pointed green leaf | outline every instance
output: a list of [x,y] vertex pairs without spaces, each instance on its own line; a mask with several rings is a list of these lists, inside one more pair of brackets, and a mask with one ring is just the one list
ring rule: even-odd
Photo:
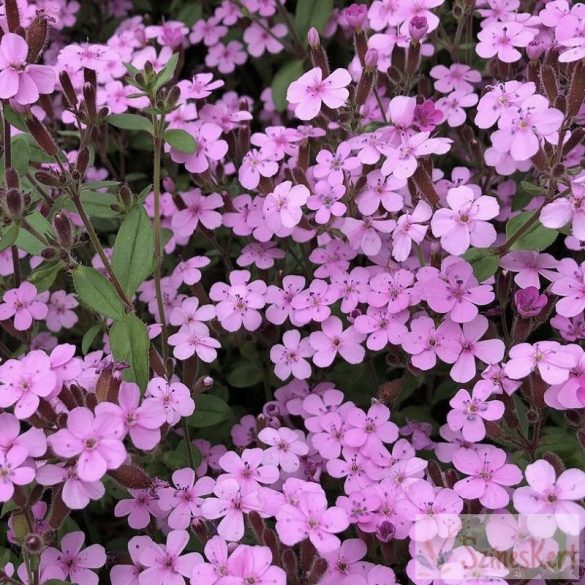
[[289,85],[303,74],[303,62],[297,59],[287,62],[275,75],[271,86],[272,92],[272,98],[276,108],[280,112],[285,111],[287,105],[286,96]]
[[[558,235],[558,231],[545,227],[538,221],[512,245],[511,249],[516,250],[544,250],[554,242]],[[535,212],[524,212],[513,217],[506,223],[506,235],[508,239],[521,228],[526,222],[531,221]]]
[[163,138],[165,142],[178,151],[188,154],[194,154],[197,148],[197,142],[190,134],[183,130],[179,129],[169,129],[164,133]]
[[128,314],[121,319],[116,321],[110,329],[109,337],[112,353],[116,360],[125,362],[129,366],[124,372],[124,380],[136,382],[144,391],[149,379],[149,352],[150,342],[146,325],[133,314]]
[[118,232],[112,253],[112,267],[122,286],[129,297],[133,296],[138,287],[151,272],[153,265],[153,254],[154,250],[153,231],[150,219],[142,206],[137,206],[127,215]]
[[99,314],[114,319],[122,319],[125,314],[124,307],[113,285],[99,272],[92,268],[84,266],[78,266],[72,271],[74,284],[78,296],[81,301],[93,309]]
[[107,119],[108,123],[118,128],[126,130],[143,131],[150,133],[152,133],[152,123],[148,118],[135,114],[111,114]]
[[298,0],[295,13],[294,24],[296,30],[300,38],[305,42],[307,34],[310,28],[314,27],[321,33],[331,16],[333,8],[333,0]]

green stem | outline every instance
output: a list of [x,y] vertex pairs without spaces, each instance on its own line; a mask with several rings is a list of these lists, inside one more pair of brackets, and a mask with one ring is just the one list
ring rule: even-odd
[[164,116],[159,120],[153,114],[153,144],[154,148],[153,159],[153,183],[154,205],[153,231],[154,237],[154,278],[157,306],[162,329],[161,334],[162,356],[165,369],[167,369],[169,352],[168,345],[168,333],[165,315],[161,284],[162,276],[161,270],[162,266],[161,223],[160,196],[161,198],[161,169],[162,133],[164,129]]
[[285,8],[280,0],[276,0],[276,6],[278,11],[282,16],[289,31],[293,40],[293,44],[297,46],[296,47],[298,51],[300,56],[305,57],[305,49],[303,41],[300,38],[291,20],[288,12]]

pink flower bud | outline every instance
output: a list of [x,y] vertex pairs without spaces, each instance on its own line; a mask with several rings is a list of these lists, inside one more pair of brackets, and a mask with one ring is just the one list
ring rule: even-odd
[[168,176],[163,178],[162,183],[163,187],[166,192],[174,192],[175,188],[175,184],[174,180],[170,177],[169,178]]
[[520,315],[525,318],[538,315],[547,304],[548,300],[546,294],[540,294],[537,288],[531,286],[516,292],[514,298],[516,307]]
[[409,25],[409,35],[413,41],[419,41],[427,34],[428,30],[428,23],[426,17],[422,16],[415,16],[410,20]]
[[379,54],[376,49],[368,49],[364,57],[364,62],[366,67],[372,68],[376,67],[378,60]]
[[532,41],[526,48],[526,54],[530,60],[536,60],[540,58],[545,51],[547,47],[543,43],[539,41]]
[[319,46],[320,46],[320,37],[318,32],[316,28],[312,27],[311,27],[308,32],[307,34],[307,38],[309,46],[315,48]]
[[354,3],[344,10],[343,14],[349,26],[355,29],[361,29],[365,23],[367,18],[367,6],[364,4],[360,4]]

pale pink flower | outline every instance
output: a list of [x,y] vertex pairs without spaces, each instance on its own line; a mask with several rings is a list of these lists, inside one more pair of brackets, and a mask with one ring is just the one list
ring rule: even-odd
[[549,384],[557,384],[565,382],[569,377],[570,371],[576,364],[576,359],[574,355],[566,350],[558,342],[550,341],[541,341],[533,344],[523,343],[513,346],[509,351],[509,359],[505,366],[505,372],[508,377],[515,380],[525,378],[536,369],[543,380]]
[[14,485],[28,485],[35,479],[35,468],[25,463],[29,454],[27,449],[22,446],[15,445],[6,451],[0,452],[0,501],[5,502],[10,501],[14,493]]
[[128,489],[132,498],[118,501],[114,510],[114,516],[119,517],[128,516],[128,523],[131,528],[138,530],[146,528],[150,522],[152,516],[156,519],[164,517],[166,515],[161,509],[159,505],[159,496],[151,489]]
[[309,337],[309,341],[315,352],[313,356],[313,362],[320,367],[327,367],[331,365],[338,353],[346,361],[351,364],[362,363],[366,352],[361,344],[365,340],[365,335],[358,332],[352,325],[344,330],[342,321],[337,316],[332,316],[321,323],[321,331],[312,332]]
[[276,232],[280,230],[282,225],[286,228],[292,228],[296,226],[300,223],[303,216],[301,207],[307,202],[310,194],[308,189],[303,184],[293,185],[291,181],[284,181],[275,187],[274,191],[266,196],[263,206],[263,210],[265,215],[265,220],[269,228]]
[[308,338],[301,339],[299,330],[290,330],[283,333],[283,344],[277,344],[273,345],[270,351],[270,359],[275,365],[274,371],[276,376],[281,380],[285,380],[291,375],[298,379],[307,379],[311,374],[311,367],[309,363],[305,358],[309,358],[313,355],[314,351],[309,342]]
[[420,245],[424,239],[428,230],[428,226],[422,224],[432,218],[432,209],[425,201],[420,200],[412,212],[401,215],[397,220],[396,226],[392,234],[393,247],[392,251],[392,255],[394,259],[400,262],[405,261],[410,255],[413,242],[417,245]]
[[311,120],[319,114],[323,103],[331,109],[339,108],[345,104],[349,94],[346,88],[352,81],[351,77],[346,69],[337,69],[324,79],[322,71],[319,67],[315,67],[290,84],[287,91],[287,101],[295,106],[295,115],[302,120]]
[[244,156],[238,170],[238,178],[242,186],[246,189],[255,189],[260,182],[260,177],[271,177],[278,173],[278,163],[270,156],[261,150],[251,149]]
[[516,47],[522,48],[527,46],[534,38],[536,34],[536,29],[526,27],[523,23],[511,21],[507,22],[498,22],[490,23],[477,34],[479,41],[476,47],[477,54],[481,57],[487,59],[497,55],[498,59],[506,63],[511,63],[520,60],[521,54]]
[[176,424],[181,418],[190,416],[195,411],[195,405],[188,387],[179,382],[174,382],[170,383],[162,377],[155,377],[149,381],[144,397],[153,399],[161,405],[164,411],[166,418],[166,422],[171,425]]
[[294,430],[284,427],[277,429],[266,427],[259,432],[258,439],[270,447],[264,450],[263,461],[266,464],[280,467],[284,472],[293,473],[298,470],[300,463],[298,458],[307,455],[309,451],[309,447],[305,441],[304,434],[299,430]]
[[181,237],[190,237],[197,228],[199,221],[205,227],[210,230],[218,228],[221,224],[221,214],[214,210],[223,206],[223,201],[220,194],[214,193],[208,196],[203,196],[199,189],[194,189],[190,191],[179,194],[186,207],[173,215],[171,225],[174,232]]
[[40,298],[34,285],[24,280],[18,288],[9,290],[5,292],[3,298],[4,302],[0,306],[0,320],[7,320],[14,317],[14,326],[17,331],[24,331],[30,329],[34,320],[42,320],[46,318],[48,314],[48,308],[45,302],[41,302]]

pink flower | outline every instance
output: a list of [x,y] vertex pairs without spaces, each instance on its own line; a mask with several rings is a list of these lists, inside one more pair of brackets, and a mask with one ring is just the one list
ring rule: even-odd
[[366,570],[369,564],[361,560],[367,553],[367,546],[365,542],[358,538],[352,538],[342,542],[339,550],[323,555],[328,562],[328,570],[319,582],[320,585],[365,585],[365,578]]
[[360,333],[368,335],[366,345],[371,350],[377,351],[383,349],[389,344],[400,345],[403,336],[408,330],[404,324],[408,319],[409,316],[406,310],[399,313],[391,313],[387,308],[379,309],[369,307],[366,315],[360,315],[355,319],[354,324],[355,329]]
[[334,535],[348,528],[349,522],[345,511],[337,507],[327,508],[326,494],[322,491],[299,491],[297,505],[285,504],[278,510],[276,517],[276,529],[282,544],[292,546],[308,538],[320,554],[324,554],[332,552],[340,547],[340,539]]
[[288,318],[294,326],[295,323],[295,311],[292,306],[292,300],[305,287],[305,280],[303,276],[289,275],[285,275],[282,281],[282,289],[275,285],[268,286],[266,293],[266,302],[268,306],[265,313],[268,321],[276,325],[282,325]]
[[302,120],[311,120],[319,114],[323,102],[330,109],[339,108],[345,104],[349,94],[346,88],[352,81],[351,77],[346,69],[337,69],[324,79],[320,67],[315,67],[290,84],[287,91],[287,101],[295,106],[295,115]]
[[199,222],[209,230],[213,230],[217,228],[221,225],[221,214],[213,210],[223,206],[222,196],[216,193],[204,197],[199,189],[194,189],[180,194],[180,197],[183,201],[186,208],[173,215],[172,220],[172,229],[179,237],[190,237],[195,231]]
[[405,517],[414,519],[414,523],[410,529],[409,537],[417,542],[426,542],[438,536],[442,538],[454,537],[461,527],[461,521],[459,517],[463,507],[463,501],[453,490],[446,488],[436,488],[423,479],[411,484],[405,491],[407,497],[400,501],[400,514]]
[[217,316],[223,328],[230,332],[235,332],[243,326],[247,331],[256,331],[260,326],[262,317],[258,309],[264,308],[265,300],[266,284],[261,280],[250,282],[251,272],[245,271],[232,271],[229,275],[230,284],[220,283],[213,283],[209,295],[212,300],[218,302],[216,309]]
[[309,363],[305,358],[309,358],[313,355],[314,351],[309,342],[308,338],[301,339],[299,330],[286,331],[283,335],[283,344],[275,344],[270,351],[270,359],[275,365],[275,373],[278,378],[285,381],[291,374],[298,379],[307,379],[311,374],[311,367]]
[[244,156],[238,171],[238,177],[241,184],[245,189],[255,189],[260,182],[260,177],[271,177],[278,173],[278,163],[272,157],[261,150],[251,149]]
[[24,447],[16,445],[6,451],[0,451],[0,501],[5,502],[10,501],[14,493],[14,485],[26,485],[31,483],[35,477],[35,469],[27,465],[23,465],[26,461],[28,457],[28,450]]
[[309,337],[309,341],[315,352],[313,356],[313,362],[320,367],[327,367],[331,365],[338,353],[346,361],[351,364],[357,364],[362,362],[365,355],[365,351],[361,344],[365,340],[365,335],[358,332],[352,325],[343,331],[342,320],[332,315],[321,324],[321,331],[312,332]]
[[247,59],[247,54],[244,49],[244,45],[238,41],[232,40],[225,45],[222,43],[215,44],[209,48],[205,60],[205,64],[209,67],[216,67],[220,73],[227,74],[233,73],[237,65],[241,65],[245,63]]
[[145,394],[145,398],[151,398],[160,404],[164,410],[166,418],[166,422],[171,425],[176,424],[181,418],[190,416],[195,411],[195,403],[191,397],[189,389],[183,384],[179,382],[168,383],[164,378],[156,377],[149,381]]
[[64,458],[78,457],[77,466],[77,471],[79,478],[85,481],[97,481],[110,469],[117,469],[125,460],[127,454],[121,439],[124,435],[124,430],[120,420],[111,416],[110,410],[101,403],[95,408],[95,414],[85,407],[77,407],[70,411],[67,417],[67,428],[59,430],[48,438],[48,443],[56,454]]
[[128,516],[128,523],[131,528],[138,530],[146,528],[150,522],[151,516],[155,518],[161,518],[165,516],[159,505],[159,497],[150,489],[130,489],[129,492],[132,498],[118,501],[114,510],[114,516],[119,517]]
[[547,538],[552,536],[558,526],[563,532],[572,535],[578,535],[585,525],[585,509],[575,502],[585,497],[585,472],[579,469],[572,468],[562,472],[557,479],[553,465],[544,460],[539,460],[526,466],[525,474],[529,487],[521,487],[516,489],[513,496],[514,507],[522,514],[528,514],[527,525],[530,532],[535,536],[542,538]]
[[460,330],[456,324],[449,320],[445,320],[437,327],[432,319],[426,316],[422,316],[412,320],[410,324],[411,330],[402,336],[402,346],[412,356],[411,361],[414,366],[422,370],[428,370],[436,366],[437,357],[446,363],[454,363],[461,353]]
[[504,113],[510,111],[515,111],[529,97],[535,93],[536,88],[534,83],[530,82],[524,83],[515,80],[498,84],[483,95],[478,104],[475,122],[478,127],[483,129],[492,127]]
[[462,329],[461,348],[461,352],[450,372],[451,377],[454,381],[463,383],[467,382],[473,378],[476,372],[475,357],[487,364],[493,364],[501,361],[504,355],[505,347],[504,342],[499,339],[492,339],[480,341],[481,337],[486,333],[489,324],[487,318],[482,315],[478,315],[474,320],[463,324]]
[[579,184],[573,181],[572,186],[572,192],[565,197],[558,198],[554,201],[544,206],[540,214],[540,222],[546,227],[554,229],[559,229],[571,222],[572,226],[571,234],[581,241],[585,241],[585,184]]
[[536,368],[542,379],[549,384],[559,384],[565,382],[569,377],[570,371],[576,364],[576,359],[574,355],[564,349],[558,342],[550,341],[543,341],[532,344],[524,343],[513,346],[509,351],[509,359],[505,366],[505,372],[508,377],[515,380],[525,378]]
[[229,451],[220,457],[219,462],[220,467],[227,473],[221,475],[219,479],[222,481],[229,478],[237,480],[240,489],[243,494],[256,493],[259,489],[261,484],[273,484],[279,479],[279,472],[275,465],[263,464],[263,460],[264,454],[262,449],[255,448],[253,449],[244,449],[240,458],[234,451]]
[[326,320],[331,314],[331,309],[328,307],[338,300],[339,296],[339,292],[335,286],[328,284],[325,280],[314,279],[310,284],[307,290],[299,293],[293,298],[291,304],[294,314],[295,324],[304,325],[311,321],[322,322]]
[[455,431],[461,430],[465,440],[472,442],[478,442],[484,439],[486,435],[484,420],[493,421],[501,419],[504,412],[504,404],[497,400],[487,401],[490,395],[488,386],[475,384],[471,396],[465,388],[459,390],[449,403],[452,409],[447,415],[447,421],[451,429]]
[[14,415],[4,412],[0,414],[0,453],[7,453],[13,446],[25,447],[30,457],[40,457],[45,454],[47,448],[46,437],[42,429],[38,429],[33,427],[21,434],[21,425],[19,420]]
[[177,84],[181,91],[181,97],[184,99],[204,99],[211,95],[212,91],[221,87],[226,83],[222,80],[213,80],[213,73],[201,73],[193,76],[191,80],[182,80]]
[[227,560],[226,568],[227,576],[219,580],[228,585],[247,585],[251,584],[258,585],[286,585],[287,580],[285,571],[282,568],[272,565],[272,554],[269,547],[263,546],[259,546],[239,545]]
[[388,272],[380,273],[373,277],[369,283],[371,290],[367,297],[367,299],[371,306],[378,308],[382,307],[387,309],[391,313],[399,313],[408,307],[412,303],[414,299],[412,295],[413,291],[414,275],[410,270],[399,269],[392,273]]
[[526,289],[522,289],[517,291],[514,296],[515,305],[519,315],[526,318],[540,314],[542,310],[548,303],[548,298],[545,294],[541,294],[537,288],[533,287],[527,287]]
[[361,219],[357,219],[350,217],[345,218],[341,227],[341,231],[347,236],[350,245],[356,251],[360,250],[365,254],[369,256],[374,256],[379,253],[382,247],[382,240],[379,234],[388,234],[392,232],[396,225],[395,221],[391,219],[383,219],[383,217],[366,216]]
[[52,293],[48,305],[48,312],[46,318],[47,327],[50,331],[57,332],[63,328],[68,329],[72,328],[77,323],[78,319],[76,314],[72,309],[76,308],[79,304],[73,294],[68,294],[62,290],[57,290]]
[[50,359],[43,350],[34,350],[27,354],[20,360],[10,359],[0,366],[0,407],[5,408],[14,405],[14,414],[19,419],[25,419],[29,417],[37,410],[41,398],[46,398],[52,393],[57,382],[57,377],[52,370]]
[[128,541],[128,549],[131,560],[133,564],[129,565],[116,565],[111,569],[110,574],[111,585],[140,585],[139,580],[140,573],[144,570],[144,566],[140,562],[140,557],[144,549],[151,541],[150,537],[146,536],[135,536]]
[[554,269],[558,266],[558,262],[551,254],[544,254],[534,251],[517,250],[509,253],[502,257],[500,261],[500,266],[506,270],[517,273],[514,278],[514,282],[521,288],[534,287],[540,289],[540,276],[552,280],[558,276]]
[[213,520],[222,518],[217,527],[218,534],[227,541],[237,542],[243,537],[245,531],[243,514],[253,511],[260,511],[262,507],[256,491],[244,494],[241,490],[240,484],[235,479],[227,478],[217,482],[214,489],[214,493],[216,497],[206,498],[201,507],[202,514],[205,518]]
[[515,485],[521,482],[523,478],[521,470],[515,465],[506,463],[506,451],[495,447],[487,446],[475,450],[467,449],[460,449],[455,452],[453,459],[454,466],[460,471],[470,476],[457,482],[454,486],[454,490],[463,498],[469,500],[477,498],[483,506],[493,510],[506,507],[510,500],[507,490],[503,486]]
[[433,235],[440,238],[442,247],[448,252],[455,255],[461,255],[472,245],[479,248],[488,248],[496,239],[496,232],[494,226],[487,221],[499,215],[499,206],[496,198],[488,196],[481,196],[476,198],[474,191],[465,185],[448,190],[447,201],[450,209],[443,208],[436,211],[431,221]]
[[106,555],[104,547],[98,544],[94,544],[82,550],[86,535],[81,531],[66,533],[61,540],[61,550],[51,547],[44,550],[41,559],[42,563],[48,565],[57,565],[73,583],[81,583],[89,585],[98,585],[99,577],[92,569],[98,569],[106,564]]
[[481,82],[481,73],[472,69],[467,65],[454,63],[447,68],[443,65],[436,65],[430,71],[430,75],[435,79],[434,86],[437,91],[447,94],[453,91],[468,93],[474,90],[473,84]]
[[426,202],[420,200],[412,212],[403,214],[398,218],[396,226],[392,234],[393,246],[392,255],[394,259],[400,262],[405,261],[409,256],[411,252],[413,242],[418,245],[424,240],[429,227],[421,223],[426,222],[432,217],[432,209]]
[[559,314],[565,317],[574,317],[582,313],[585,308],[585,261],[571,274],[561,273],[563,275],[554,281],[551,287],[553,293],[562,297],[556,304],[556,309]]
[[510,21],[508,22],[496,22],[489,24],[478,33],[479,42],[476,47],[477,54],[481,57],[487,59],[497,55],[498,59],[506,63],[511,63],[520,60],[522,54],[515,47],[526,47],[533,39],[536,33],[536,29],[528,28],[523,23]]
[[350,447],[372,453],[380,448],[383,443],[393,443],[398,437],[398,427],[389,420],[390,416],[390,410],[384,405],[380,403],[373,403],[366,414],[362,409],[355,407],[349,410],[346,415],[346,420],[347,428],[344,438],[345,444]]
[[296,226],[300,223],[303,216],[301,208],[306,202],[310,194],[308,189],[304,185],[300,184],[293,186],[291,181],[284,181],[275,187],[274,191],[266,196],[263,207],[266,222],[269,228],[277,233],[283,225],[286,228],[292,228]]
[[160,505],[161,510],[170,511],[167,521],[170,527],[175,530],[188,529],[192,522],[197,522],[201,517],[201,507],[204,501],[202,497],[211,494],[215,485],[215,480],[207,476],[201,478],[196,481],[195,471],[189,468],[176,470],[172,475],[173,487],[159,489]]
[[315,216],[315,221],[319,224],[323,225],[328,223],[332,216],[337,217],[341,217],[346,213],[347,209],[346,205],[339,200],[344,196],[346,189],[342,182],[337,183],[332,185],[329,181],[321,180],[316,183],[314,190],[314,194],[308,198],[306,204],[309,209],[316,211]]
[[219,125],[208,122],[196,122],[194,123],[185,124],[183,129],[188,132],[195,138],[197,146],[195,153],[191,154],[184,153],[172,148],[170,150],[171,158],[175,162],[184,164],[186,169],[190,172],[195,173],[202,173],[208,169],[210,165],[210,161],[219,161],[224,157],[228,149],[228,145],[226,141],[219,139],[222,133],[222,129]]
[[316,157],[316,164],[313,169],[314,176],[319,179],[326,179],[332,184],[338,184],[343,182],[345,177],[344,171],[350,174],[361,166],[360,160],[354,156],[350,156],[351,148],[349,142],[341,142],[334,155],[329,151],[324,149],[320,150]]
[[287,33],[286,25],[280,23],[275,25],[269,29],[272,35],[253,21],[245,30],[243,35],[243,39],[248,46],[248,53],[254,57],[261,57],[266,51],[275,55],[283,50],[283,46],[275,37],[284,37]]
[[167,536],[166,545],[161,545],[152,541],[145,546],[140,558],[140,563],[145,567],[138,577],[140,585],[170,584],[175,585],[185,585],[185,579],[190,580],[194,566],[202,562],[201,554],[195,552],[181,555],[189,540],[189,533],[185,530],[172,530]]
[[459,127],[465,123],[467,115],[463,108],[469,108],[478,103],[478,96],[474,93],[465,93],[454,91],[447,96],[439,99],[436,103],[436,107],[442,112],[445,119],[450,127]]
[[268,465],[279,466],[284,472],[291,473],[295,472],[299,467],[299,457],[307,455],[309,451],[309,447],[306,443],[302,431],[294,430],[284,427],[277,429],[266,427],[259,432],[258,437],[263,443],[271,446],[264,451],[263,462]]
[[31,64],[27,63],[28,46],[25,40],[20,36],[11,32],[4,34],[0,42],[0,99],[12,99],[20,105],[29,105],[35,103],[39,98],[40,94],[49,94],[53,92],[56,82],[56,78],[53,68],[45,65]]
[[466,262],[454,262],[444,269],[444,276],[433,278],[425,282],[423,293],[430,308],[438,313],[447,313],[454,322],[463,323],[471,321],[478,315],[478,306],[490,304],[495,298],[491,285],[480,285],[474,276],[472,266]]
[[48,314],[48,309],[47,305],[39,300],[36,287],[27,281],[23,281],[17,289],[11,289],[5,292],[3,297],[4,303],[0,304],[0,320],[6,320],[14,317],[14,326],[17,331],[24,331],[31,328],[33,320],[42,320],[46,318]]
[[227,566],[228,554],[228,545],[221,537],[216,535],[210,538],[205,545],[204,551],[208,562],[199,563],[193,567],[192,581],[211,585],[217,583],[219,579],[226,576],[228,572]]
[[119,389],[118,398],[119,407],[107,402],[103,404],[102,409],[110,412],[111,416],[118,419],[124,430],[124,434],[128,433],[133,443],[138,449],[151,450],[160,442],[161,435],[160,428],[166,421],[166,413],[160,402],[152,398],[145,398],[140,405],[140,390],[137,384],[122,382]]

